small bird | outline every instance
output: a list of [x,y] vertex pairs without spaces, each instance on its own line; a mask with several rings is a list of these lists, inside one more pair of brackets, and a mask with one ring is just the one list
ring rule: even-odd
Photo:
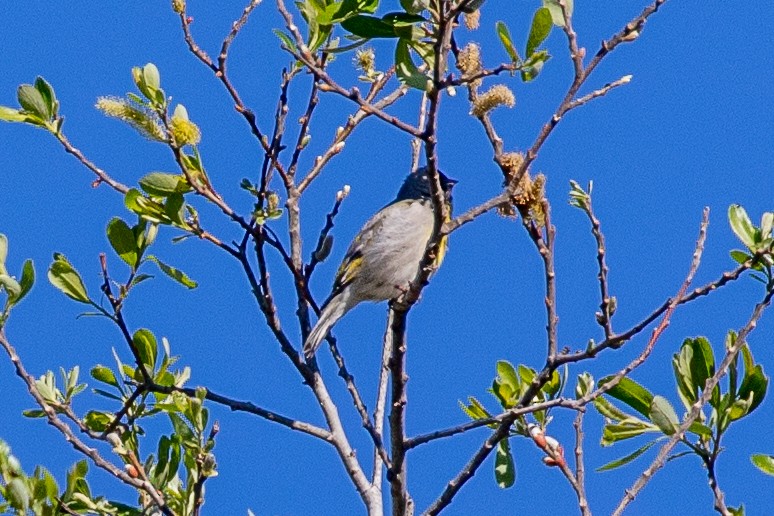
[[[303,351],[307,360],[312,357],[332,327],[350,310],[363,301],[378,302],[397,298],[407,289],[416,276],[434,228],[434,215],[430,181],[426,167],[408,175],[394,200],[371,217],[356,236],[347,251],[337,273],[331,294],[322,306],[319,318],[304,344]],[[449,178],[439,171],[440,184],[450,211],[452,198],[451,191],[457,181]],[[446,251],[446,237],[443,237],[435,265],[440,265]]]

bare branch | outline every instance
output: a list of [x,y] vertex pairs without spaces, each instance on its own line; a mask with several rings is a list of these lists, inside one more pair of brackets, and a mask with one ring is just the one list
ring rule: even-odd
[[363,98],[358,88],[347,90],[341,86],[334,80],[321,68],[305,43],[303,37],[294,23],[292,16],[286,7],[283,0],[277,0],[278,9],[285,21],[287,27],[293,37],[298,48],[298,51],[284,47],[288,52],[301,62],[324,83],[325,87],[320,87],[321,91],[330,91],[349,99],[358,104],[362,110],[369,114],[374,115],[399,129],[416,137],[422,136],[422,132],[416,128],[385,112]]
[[699,417],[702,409],[709,400],[715,387],[726,373],[730,365],[741,349],[746,343],[747,336],[754,330],[765,309],[769,306],[774,295],[774,289],[769,289],[762,301],[757,304],[747,322],[739,331],[735,342],[726,352],[714,375],[708,378],[700,396],[675,432],[661,448],[657,456],[650,465],[626,492],[614,512],[613,516],[619,516],[647,484],[657,471],[663,467],[671,451],[684,436],[686,431]]
[[578,500],[578,505],[583,516],[591,516],[591,512],[585,490],[585,471],[583,445],[584,441],[583,422],[585,411],[582,407],[577,413],[573,425],[575,429],[576,439],[575,450],[574,450],[576,462],[576,470],[575,474],[576,482],[573,486],[575,489]]
[[614,89],[627,84],[631,81],[633,75],[626,75],[617,80],[607,84],[600,88],[588,94],[574,100],[568,105],[568,111],[581,106],[597,98],[605,95]]
[[[407,401],[406,394],[406,385],[408,378],[406,371],[406,320],[404,311],[403,317],[396,313],[392,313],[390,317],[392,323],[388,330],[390,334],[387,340],[391,341],[391,355],[389,361],[392,388],[391,397],[391,411],[389,417],[390,427],[391,447],[393,462],[392,468],[388,472],[388,478],[390,482],[394,516],[402,516],[413,513],[413,501],[408,493],[406,476],[407,470],[405,459],[406,452],[405,445],[405,410]],[[394,312],[392,305],[389,311]]]
[[[390,375],[390,370],[389,363],[392,352],[393,342],[391,329],[393,322],[394,312],[390,309],[388,312],[387,324],[383,340],[383,345],[379,379],[377,386],[377,397],[373,417],[375,433],[379,436],[383,436],[384,419],[387,394],[387,387]],[[378,448],[374,454],[374,464],[372,476],[372,484],[381,490],[383,465],[389,469],[392,465],[384,461],[381,452]],[[404,438],[404,448],[409,449],[406,445],[407,441]]]
[[73,146],[61,131],[53,134],[62,145],[67,153],[71,154],[87,168],[95,174],[98,178],[91,185],[95,187],[102,183],[108,184],[112,188],[122,194],[126,194],[129,190],[129,187],[113,179],[104,171],[83,155],[79,149]]
[[218,59],[220,72],[224,75],[226,74],[226,67],[229,49],[235,38],[247,22],[252,12],[261,2],[261,0],[250,0],[249,4],[244,9],[241,16],[232,24],[232,28],[228,35],[224,39],[221,46],[221,50]]
[[547,363],[551,364],[556,359],[558,344],[558,333],[557,329],[558,321],[556,302],[556,275],[554,265],[554,255],[555,227],[551,224],[550,205],[547,199],[541,201],[545,227],[541,228],[537,221],[527,221],[522,213],[524,225],[538,250],[544,264],[544,270],[546,294],[544,300],[547,316],[547,341],[548,345],[547,356]]
[[15,349],[8,340],[5,334],[4,329],[0,328],[0,343],[13,364],[17,375],[24,381],[31,396],[43,411],[49,424],[58,430],[73,447],[78,452],[90,458],[95,465],[126,484],[136,489],[146,492],[153,501],[166,516],[173,516],[172,511],[166,506],[163,496],[149,481],[133,478],[126,472],[102,457],[96,449],[89,447],[76,436],[68,425],[59,418],[56,412],[43,397],[37,388],[34,378],[28,374],[22,362]]
[[[351,134],[356,126],[372,114],[360,107],[354,114],[349,116],[346,123],[338,128],[331,144],[322,155],[318,156],[315,160],[312,168],[298,185],[299,192],[302,193],[320,173],[325,165],[336,155],[340,153],[344,146],[345,141]],[[379,109],[383,109],[391,105],[406,94],[408,88],[401,86],[385,97],[373,105]],[[392,75],[392,70],[382,75],[382,78],[373,85],[371,91],[366,99],[370,103],[373,99],[372,94],[381,90]]]
[[[332,440],[331,432],[306,422],[294,419],[260,407],[249,401],[239,401],[216,393],[205,387],[205,399],[227,407],[231,410],[237,412],[243,412],[255,415],[267,420],[320,439],[329,442]],[[178,392],[182,393],[192,398],[196,397],[197,388],[193,388],[170,386],[165,386],[154,383],[147,387],[149,391],[167,394]]]

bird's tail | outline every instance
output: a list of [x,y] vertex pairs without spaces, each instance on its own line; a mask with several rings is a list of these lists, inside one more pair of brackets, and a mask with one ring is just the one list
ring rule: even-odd
[[313,356],[327,335],[329,331],[351,308],[348,304],[347,299],[347,290],[331,298],[323,307],[318,320],[316,324],[308,336],[303,347],[304,356],[308,360]]

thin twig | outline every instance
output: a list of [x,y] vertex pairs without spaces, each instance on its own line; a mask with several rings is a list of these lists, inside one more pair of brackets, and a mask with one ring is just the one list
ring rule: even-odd
[[129,191],[129,187],[113,179],[104,171],[83,155],[79,149],[73,146],[62,132],[52,133],[62,145],[67,153],[72,155],[87,168],[93,172],[98,177],[91,185],[97,187],[101,183],[107,184],[112,188],[122,194],[125,194]]
[[605,239],[601,229],[601,223],[594,213],[591,194],[586,200],[586,205],[583,210],[586,214],[591,224],[591,230],[596,242],[597,247],[598,279],[601,295],[599,324],[603,327],[606,339],[610,339],[614,335],[614,331],[612,325],[612,317],[614,309],[613,301],[610,295],[609,290],[608,275],[609,269],[606,262],[606,248]]
[[168,516],[173,516],[172,511],[167,507],[162,494],[150,482],[132,477],[126,472],[102,457],[96,449],[89,447],[75,435],[69,426],[59,418],[55,411],[38,390],[34,378],[28,373],[15,349],[8,340],[3,328],[0,328],[0,343],[13,364],[17,375],[24,381],[31,396],[43,411],[49,424],[58,430],[73,447],[78,452],[90,458],[95,465],[104,470],[124,483],[136,489],[146,492],[162,512]]
[[[411,164],[411,171],[416,170],[419,166],[419,162],[422,140],[419,138],[415,138],[411,140],[412,159]],[[420,106],[418,120],[418,128],[421,132],[425,129],[427,112],[428,98],[426,93],[423,94],[420,101]]]
[[631,80],[633,75],[626,75],[615,81],[611,82],[596,90],[588,94],[574,100],[568,105],[569,111],[583,105],[597,98],[605,95],[616,88],[628,84]]
[[[253,134],[258,140],[265,153],[270,154],[270,145],[268,139],[259,128],[255,113],[244,104],[238,92],[231,82],[226,72],[225,67],[228,51],[233,40],[241,29],[245,22],[241,23],[235,33],[233,25],[231,32],[225,38],[221,47],[221,56],[223,60],[219,65],[215,64],[206,52],[200,48],[193,37],[190,27],[193,19],[183,10],[178,14],[186,43],[191,53],[213,72],[223,85],[234,102],[236,111],[241,114],[248,124]],[[243,11],[243,15],[236,23],[243,19],[246,21],[245,10],[248,16],[254,7],[249,7],[255,2],[251,0],[251,4]],[[285,172],[282,166],[273,155],[272,164],[277,170]],[[225,47],[226,56],[222,55]]]
[[[388,471],[388,478],[390,482],[393,506],[393,516],[402,516],[413,513],[413,501],[408,493],[406,476],[407,472],[406,462],[405,437],[406,384],[409,376],[405,373],[406,355],[406,318],[393,313],[390,317],[392,323],[389,328],[391,345],[391,354],[388,362],[391,376],[391,410],[389,415],[391,446],[393,465]],[[390,311],[394,311],[391,305]]]
[[[235,400],[229,397],[218,394],[205,387],[205,399],[224,406],[235,412],[243,412],[255,415],[267,420],[326,441],[330,442],[332,438],[330,432],[324,429],[306,422],[291,418],[258,406],[251,402]],[[197,389],[193,388],[172,386],[165,386],[154,383],[147,387],[148,391],[167,394],[178,392],[182,393],[192,398],[196,397]]]
[[240,249],[240,261],[251,285],[254,295],[270,329],[279,343],[282,351],[286,354],[313,392],[320,405],[331,435],[330,441],[336,450],[349,476],[370,513],[378,512],[381,507],[381,499],[376,497],[371,485],[364,473],[350,444],[342,425],[337,408],[330,396],[322,378],[314,365],[310,365],[305,363],[282,329],[270,284],[263,248],[263,231],[255,234],[255,247],[259,270],[259,280],[255,275],[246,254],[244,244]]
[[649,357],[660,337],[669,325],[673,314],[679,304],[679,300],[684,297],[699,267],[704,249],[709,221],[709,208],[704,208],[703,216],[697,241],[688,273],[678,292],[664,313],[662,320],[654,329],[648,342],[642,352],[633,360],[610,378],[607,382],[578,400],[578,404],[585,404],[611,389],[638,367]]
[[573,425],[575,429],[576,441],[574,452],[575,454],[575,472],[576,484],[573,484],[577,495],[579,508],[583,516],[591,516],[591,512],[585,490],[585,471],[583,445],[584,441],[583,422],[585,411],[582,407],[577,413]]
[[238,34],[246,24],[252,12],[261,2],[261,0],[250,0],[249,4],[244,9],[241,16],[232,24],[232,28],[228,35],[224,39],[221,46],[221,50],[218,59],[220,72],[225,75],[229,49],[234,40]]
[[383,440],[381,432],[377,432],[375,425],[370,418],[367,407],[355,384],[354,377],[349,371],[343,357],[338,348],[336,339],[332,335],[328,335],[327,338],[332,355],[339,369],[338,374],[344,381],[348,391],[351,397],[356,410],[360,417],[363,428],[367,431],[373,442],[377,454],[387,467],[391,467],[391,462],[384,446]]
[[358,88],[354,87],[347,90],[333,80],[327,72],[321,68],[305,43],[302,35],[293,21],[293,17],[287,9],[283,0],[277,0],[278,9],[285,21],[287,27],[295,41],[298,50],[291,49],[283,46],[283,48],[300,61],[325,84],[325,88],[320,87],[320,91],[328,91],[336,93],[357,103],[362,110],[383,120],[397,128],[415,137],[420,137],[422,132],[396,117],[385,112],[363,98]]
[[548,346],[547,355],[547,361],[550,365],[556,358],[558,346],[558,333],[557,329],[558,319],[556,302],[556,276],[554,264],[554,245],[556,230],[551,221],[551,215],[550,204],[546,198],[541,201],[545,227],[541,228],[536,221],[527,221],[523,216],[524,224],[544,263],[545,288],[546,292],[544,302],[546,307],[547,327],[546,325]]
[[[461,488],[475,473],[500,440],[507,436],[510,426],[516,418],[512,413],[508,413],[503,418],[495,430],[485,441],[478,450],[458,474],[449,482],[444,490],[427,511],[428,514],[436,514],[450,503],[456,494]],[[591,396],[598,396],[618,383],[622,377],[641,364],[651,352],[656,342],[665,329],[678,302],[673,300],[667,309],[661,324],[655,329],[644,351],[633,361],[617,374],[608,382],[595,391],[576,401],[574,407],[581,407],[589,402]],[[550,378],[556,368],[560,366],[563,355],[559,355],[556,359],[547,363],[546,367],[537,374],[518,402],[516,407],[522,407],[530,403],[538,391]],[[706,235],[706,229],[708,222],[708,210],[705,210],[699,237],[688,275],[674,300],[680,300],[684,295],[698,267]]]
[[[306,190],[311,183],[320,173],[325,165],[329,163],[331,159],[342,151],[346,140],[360,123],[372,114],[360,107],[356,112],[348,117],[346,123],[337,129],[333,140],[324,153],[316,157],[312,168],[302,180],[298,184],[297,188],[300,193]],[[391,93],[375,103],[373,105],[379,109],[383,109],[393,104],[407,93],[407,87],[401,86],[396,89]],[[365,101],[372,102],[375,92],[381,91],[393,74],[392,69],[381,77],[373,86]]]
[[704,406],[710,399],[715,387],[726,373],[730,365],[746,342],[747,337],[755,328],[761,316],[770,303],[774,294],[774,289],[769,289],[762,301],[757,304],[746,324],[739,330],[735,342],[726,352],[724,358],[718,366],[714,375],[707,380],[702,390],[702,394],[696,402],[692,405],[691,409],[675,432],[661,448],[658,454],[651,464],[625,493],[619,504],[614,511],[613,516],[619,516],[647,484],[657,471],[663,467],[671,451],[683,437],[688,428],[698,419]]
[[[379,436],[383,436],[384,421],[388,382],[390,377],[390,372],[389,363],[393,345],[392,334],[391,328],[393,323],[394,312],[390,309],[388,312],[387,324],[383,340],[382,358],[380,364],[379,380],[377,385],[377,395],[373,417],[375,433]],[[384,461],[380,450],[377,449],[374,454],[374,464],[372,476],[372,485],[381,490],[383,466],[385,466],[389,469],[393,465]],[[406,445],[406,441],[404,438],[404,448],[408,449]]]
[[[593,98],[603,95],[613,88],[626,83],[626,77],[614,82],[615,86],[608,88],[603,87],[596,96],[596,92],[576,100],[577,93],[605,56],[622,43],[632,41],[640,34],[648,18],[658,10],[667,0],[656,0],[607,41],[603,41],[598,52],[585,68],[578,70],[578,60],[582,58],[582,53],[577,47],[577,42],[569,42],[575,71],[573,80],[564,97],[549,121],[543,125],[532,145],[526,153],[522,164],[512,175],[513,179],[506,187],[505,191],[460,215],[451,221],[445,223],[442,234],[448,234],[454,231],[490,210],[509,200],[517,190],[521,179],[534,161],[545,142],[553,130],[568,112],[584,104]],[[490,139],[494,145],[497,141]]]

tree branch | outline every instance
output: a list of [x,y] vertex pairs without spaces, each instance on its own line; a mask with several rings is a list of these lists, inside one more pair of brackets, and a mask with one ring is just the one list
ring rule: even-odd
[[657,471],[663,467],[671,451],[684,436],[686,431],[700,416],[701,410],[711,397],[715,387],[726,373],[733,360],[746,342],[747,337],[755,328],[765,309],[769,306],[774,295],[774,288],[767,291],[762,301],[757,304],[746,324],[741,328],[733,345],[727,350],[723,360],[719,365],[714,375],[707,380],[700,396],[676,431],[661,448],[657,456],[650,465],[626,492],[614,511],[613,516],[620,516],[626,507],[634,500],[637,495],[647,484]]
[[94,464],[122,482],[134,488],[146,492],[162,513],[168,516],[173,516],[173,512],[167,507],[162,494],[148,481],[135,478],[102,457],[96,449],[89,447],[76,436],[68,425],[59,418],[55,411],[43,397],[37,388],[34,378],[28,374],[18,354],[7,338],[3,328],[0,328],[0,344],[13,364],[17,375],[24,381],[31,396],[44,412],[48,423],[60,432],[76,451],[90,458]]

